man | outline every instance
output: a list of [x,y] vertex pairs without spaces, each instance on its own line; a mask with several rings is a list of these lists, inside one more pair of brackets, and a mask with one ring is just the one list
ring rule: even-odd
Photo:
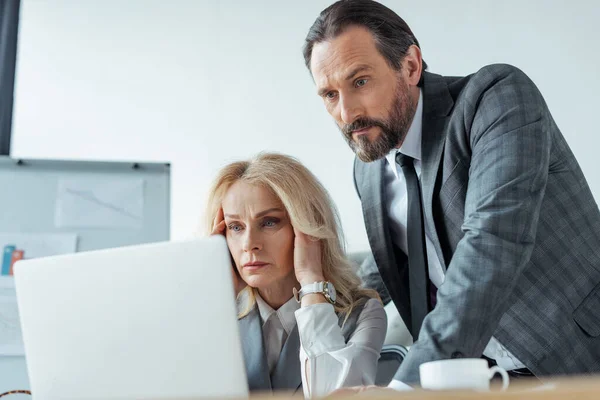
[[419,384],[419,364],[441,359],[483,357],[517,374],[541,376],[600,372],[600,212],[576,160],[551,115],[538,89],[523,72],[509,65],[490,65],[467,77],[445,77],[426,72],[419,44],[407,24],[395,12],[372,0],[339,1],[323,11],[309,30],[303,53],[318,92],[356,156],[354,167],[355,186],[362,204],[372,254],[388,291],[416,341],[397,373],[392,386]]

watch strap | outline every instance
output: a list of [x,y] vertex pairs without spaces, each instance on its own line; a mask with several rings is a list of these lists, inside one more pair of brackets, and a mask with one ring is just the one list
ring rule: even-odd
[[295,287],[293,290],[294,296],[297,302],[300,303],[302,298],[306,295],[316,293],[324,295],[327,300],[331,302],[325,290],[325,285],[329,283],[325,281],[321,281],[305,285],[303,285],[299,291]]

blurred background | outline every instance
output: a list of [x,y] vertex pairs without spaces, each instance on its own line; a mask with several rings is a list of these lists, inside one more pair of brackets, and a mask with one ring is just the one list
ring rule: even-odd
[[[352,153],[323,106],[304,63],[301,51],[306,33],[320,11],[332,3],[328,0],[169,0],[0,0],[0,55],[4,67],[0,70],[0,156],[0,178],[3,194],[0,203],[0,247],[5,246],[0,283],[0,391],[28,387],[11,267],[18,259],[163,240],[188,238],[198,233],[209,186],[217,170],[230,161],[248,158],[261,151],[276,151],[295,156],[317,175],[331,194],[341,214],[349,252],[369,251],[360,205],[352,184]],[[600,134],[597,121],[600,87],[600,2],[579,0],[458,0],[402,1],[382,1],[406,20],[418,39],[430,72],[459,76],[469,75],[489,63],[511,63],[526,72],[538,85],[584,172],[596,199],[600,201]],[[18,159],[37,159],[33,162],[17,163]]]
[[[331,1],[233,0],[21,0],[11,153],[12,157],[160,161],[171,162],[171,239],[187,238],[197,231],[210,181],[218,169],[229,161],[246,158],[264,149],[295,155],[317,175],[330,191],[341,213],[349,251],[368,250],[359,202],[352,183],[352,154],[318,97],[301,55],[304,37],[315,18]],[[419,40],[430,71],[446,75],[467,75],[490,63],[510,63],[524,70],[536,82],[580,163],[597,199],[600,195],[600,179],[597,150],[600,146],[597,116],[599,85],[600,2],[555,0],[506,1],[472,0],[395,1],[382,1],[406,20]]]

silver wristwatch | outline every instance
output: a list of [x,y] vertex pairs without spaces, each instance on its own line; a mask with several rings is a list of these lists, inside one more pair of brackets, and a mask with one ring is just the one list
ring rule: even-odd
[[293,290],[294,296],[297,302],[300,303],[303,296],[314,293],[324,294],[323,295],[331,304],[335,304],[337,296],[335,289],[332,283],[327,281],[323,281],[319,282],[315,282],[311,284],[305,285],[301,287],[300,291],[297,291],[295,287]]

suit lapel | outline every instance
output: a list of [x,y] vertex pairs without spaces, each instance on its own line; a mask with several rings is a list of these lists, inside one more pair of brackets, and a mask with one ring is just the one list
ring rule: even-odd
[[302,387],[301,372],[301,368],[299,356],[300,343],[298,329],[296,324],[286,340],[281,352],[279,359],[275,367],[271,378],[271,382],[274,390],[289,389],[295,391]]
[[446,83],[441,76],[424,72],[423,101],[422,142],[422,162],[421,183],[423,198],[423,205],[425,213],[427,232],[434,245],[444,272],[446,267],[435,224],[433,212],[433,197],[447,132],[446,128],[450,117],[448,115],[454,104]]
[[262,331],[262,322],[256,305],[248,315],[238,320],[247,375],[248,383],[250,391],[271,391],[272,387],[265,350]]
[[[386,159],[369,163],[357,162],[360,169],[356,172],[360,175],[361,188],[361,199],[365,224],[372,253],[386,287],[400,310],[407,306],[398,299],[403,298],[401,293],[404,286],[399,271],[398,261],[395,256],[391,239],[387,215],[385,211],[385,200],[384,170],[386,166]],[[402,313],[405,320],[409,318],[408,314]]]

